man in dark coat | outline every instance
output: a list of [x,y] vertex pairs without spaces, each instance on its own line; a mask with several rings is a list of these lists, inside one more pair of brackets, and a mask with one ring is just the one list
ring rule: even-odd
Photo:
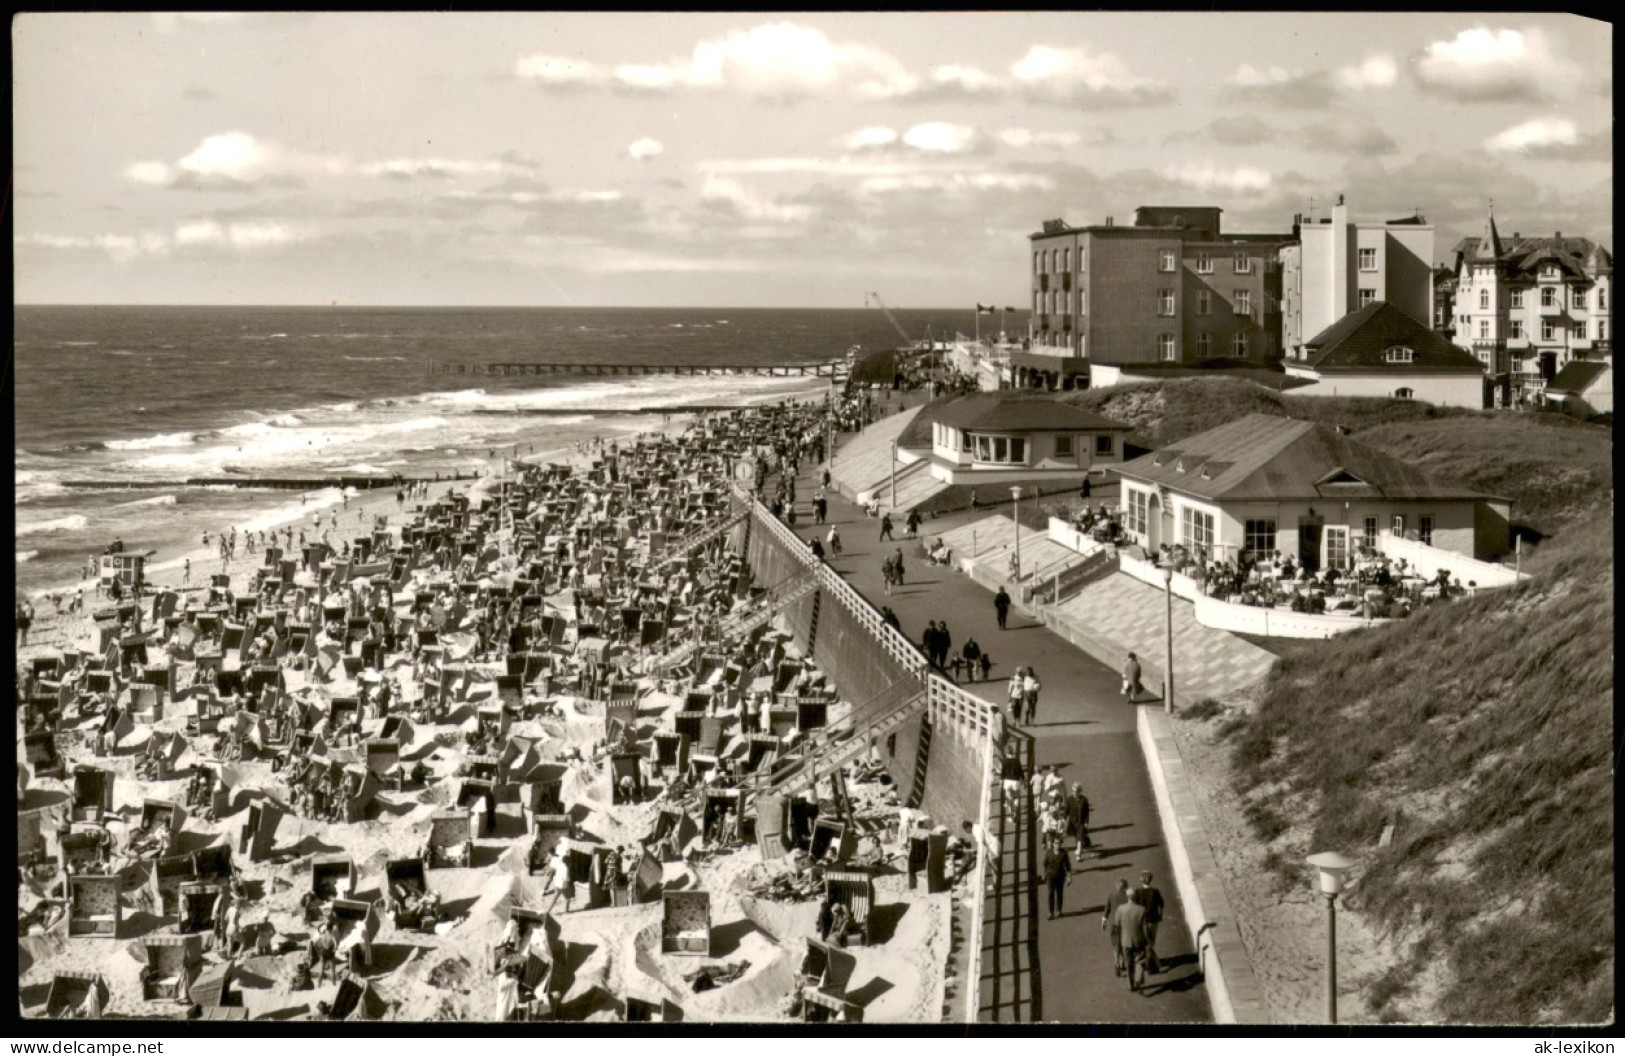
[[998,624],[1001,630],[1005,629],[1011,603],[1011,599],[1005,589],[1001,586],[994,599],[994,603]]
[[1071,883],[1072,867],[1070,859],[1064,847],[1058,841],[1054,841],[1045,855],[1042,867],[1042,876],[1048,888],[1048,905],[1049,919],[1054,920],[1063,913],[1064,888]]

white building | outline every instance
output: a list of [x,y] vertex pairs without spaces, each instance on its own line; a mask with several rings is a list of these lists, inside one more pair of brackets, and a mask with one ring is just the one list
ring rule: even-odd
[[1438,405],[1480,409],[1486,405],[1485,368],[1473,355],[1455,346],[1446,337],[1392,305],[1380,300],[1353,312],[1305,342],[1302,353],[1284,360],[1285,374],[1307,383],[1292,390],[1294,395],[1306,395],[1414,399]]
[[1002,392],[967,395],[927,409],[932,427],[931,474],[935,479],[954,484],[996,483],[1050,479],[1079,480],[1097,466],[1121,463],[1128,426],[1073,406],[1054,397]]
[[1496,383],[1500,403],[1531,401],[1571,361],[1611,360],[1611,254],[1588,238],[1562,236],[1527,238],[1516,232],[1508,241],[1500,237],[1491,212],[1480,238],[1465,238],[1456,248],[1455,342],[1478,357]]
[[1421,216],[1381,222],[1351,222],[1341,196],[1329,219],[1299,221],[1293,225],[1297,243],[1282,248],[1282,350],[1288,358],[1295,354],[1307,338],[1317,335],[1353,311],[1382,300],[1418,319],[1431,319],[1434,293],[1433,270],[1434,228]]

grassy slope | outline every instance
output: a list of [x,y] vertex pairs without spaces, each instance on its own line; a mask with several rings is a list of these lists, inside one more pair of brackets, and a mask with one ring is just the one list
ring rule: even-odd
[[[1128,386],[1077,394],[1072,401],[1134,424],[1138,442],[1156,447],[1253,411],[1338,423],[1374,447],[1515,500],[1514,518],[1550,538],[1526,565],[1536,579],[1513,591],[1426,609],[1409,621],[1287,651],[1266,682],[1257,710],[1230,723],[1236,781],[1248,792],[1250,817],[1281,872],[1306,885],[1301,859],[1311,851],[1337,847],[1362,861],[1351,901],[1406,939],[1404,960],[1364,995],[1377,1012],[1416,1005],[1418,980],[1437,971],[1443,985],[1422,1006],[1424,1019],[1514,1023],[1600,1021],[1611,1014],[1614,979],[1612,760],[1613,580],[1610,430],[1561,418],[1439,409],[1403,401],[1282,396],[1246,383],[1200,379]],[[1378,849],[1379,835],[1390,821],[1397,825],[1392,845]]]

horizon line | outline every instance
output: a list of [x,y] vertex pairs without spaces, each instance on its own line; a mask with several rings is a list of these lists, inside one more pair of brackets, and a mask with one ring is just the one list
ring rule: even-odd
[[[255,303],[113,302],[46,302],[14,301],[14,308],[59,308],[63,307],[108,308],[327,308],[429,309],[564,310],[678,310],[705,311],[777,311],[810,310],[875,311],[875,308],[826,305],[733,306],[703,305],[539,305],[455,304],[322,303],[310,302],[284,303],[265,302]],[[914,307],[887,306],[894,311],[964,311],[976,314],[978,305],[968,308],[948,306]],[[1031,311],[1027,308],[1010,308],[1010,312]]]

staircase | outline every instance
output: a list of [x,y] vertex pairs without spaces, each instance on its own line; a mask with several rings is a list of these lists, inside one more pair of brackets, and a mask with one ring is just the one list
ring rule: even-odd
[[905,804],[911,808],[918,808],[923,801],[926,784],[933,728],[930,718],[926,717],[922,721],[916,754],[914,771],[910,790]]
[[[731,614],[718,625],[715,637],[693,639],[655,658],[645,666],[646,673],[665,672],[685,661],[711,641],[734,639],[744,636],[770,620],[776,612],[817,590],[820,584],[813,568],[809,567],[794,574],[768,590],[758,599],[742,610]],[[816,634],[817,607],[815,599],[813,626]]]
[[662,555],[666,558],[681,558],[709,542],[723,535],[741,522],[749,517],[749,507],[733,512],[722,520],[707,524],[693,531],[667,546]]
[[799,746],[800,754],[789,758],[753,792],[790,796],[809,788],[820,774],[827,774],[851,762],[867,749],[871,740],[886,736],[926,704],[927,694],[925,688],[910,681],[903,681],[894,684],[831,725],[821,730]]

